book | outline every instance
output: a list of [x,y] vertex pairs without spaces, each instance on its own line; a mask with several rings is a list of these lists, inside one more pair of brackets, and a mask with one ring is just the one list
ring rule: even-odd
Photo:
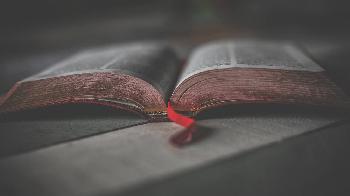
[[18,82],[0,100],[0,113],[12,112],[63,104],[82,103],[105,105],[137,113],[152,121],[161,121],[167,119],[167,103],[170,102],[175,111],[188,116],[194,116],[203,111],[213,108],[236,104],[263,103],[278,104],[312,105],[341,108],[349,107],[350,99],[327,75],[325,70],[313,60],[297,45],[287,42],[238,40],[221,40],[203,44],[193,49],[187,59],[181,59],[171,44],[156,42],[146,42],[123,44],[83,51],[70,57],[35,75]]

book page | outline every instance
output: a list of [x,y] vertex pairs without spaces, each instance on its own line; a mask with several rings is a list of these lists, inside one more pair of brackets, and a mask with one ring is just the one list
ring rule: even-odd
[[210,70],[232,68],[257,68],[270,69],[293,70],[316,72],[324,71],[321,67],[301,52],[297,47],[290,43],[282,42],[246,41],[220,41],[206,44],[195,49],[189,59],[187,67],[185,68],[178,81],[177,86],[186,79],[198,73]]
[[131,44],[127,44],[94,49],[83,51],[67,59],[36,75],[26,79],[23,81],[30,81],[75,74],[102,72],[118,72],[134,76],[142,79],[151,84],[164,95],[168,94],[176,80],[177,74],[179,67],[179,60],[172,49],[164,44],[160,43],[133,43]]

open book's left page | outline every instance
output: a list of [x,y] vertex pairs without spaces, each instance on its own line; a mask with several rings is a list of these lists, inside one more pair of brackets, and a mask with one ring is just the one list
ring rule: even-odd
[[162,116],[166,108],[165,99],[172,92],[172,88],[176,81],[177,75],[180,68],[178,58],[173,50],[165,44],[161,43],[134,43],[122,45],[88,50],[79,53],[63,61],[58,63],[38,74],[16,83],[5,96],[2,97],[0,103],[0,113],[48,106],[53,105],[72,103],[90,103],[106,105],[136,112],[151,117]]

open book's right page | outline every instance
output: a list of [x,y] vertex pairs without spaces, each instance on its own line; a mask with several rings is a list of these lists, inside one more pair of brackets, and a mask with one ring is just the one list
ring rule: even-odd
[[195,114],[205,109],[227,104],[248,103],[266,103],[299,104],[319,105],[341,107],[349,106],[349,99],[327,76],[324,69],[301,51],[298,47],[293,44],[288,42],[254,41],[220,41],[206,44],[195,49],[189,59],[188,64],[179,78],[176,88],[171,98],[171,100],[176,110]]

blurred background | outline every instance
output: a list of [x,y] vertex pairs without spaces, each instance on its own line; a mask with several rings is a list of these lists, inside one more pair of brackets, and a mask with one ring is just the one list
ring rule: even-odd
[[284,39],[293,40],[303,43],[323,66],[328,66],[330,73],[343,87],[349,90],[347,86],[348,80],[339,78],[347,78],[349,72],[343,73],[349,69],[345,65],[349,49],[350,18],[349,1],[315,0],[176,0],[107,0],[103,1],[91,0],[34,0],[30,1],[8,0],[1,1],[0,12],[0,94],[5,92],[17,81],[37,72],[72,53],[83,48],[115,43],[149,39],[173,40],[188,44],[198,43],[213,39],[226,38],[241,38]]

